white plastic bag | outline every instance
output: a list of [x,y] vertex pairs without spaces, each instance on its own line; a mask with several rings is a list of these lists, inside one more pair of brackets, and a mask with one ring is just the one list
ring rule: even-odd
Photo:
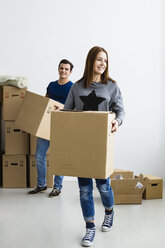
[[0,75],[0,86],[14,86],[20,88],[22,88],[27,87],[27,86],[29,82],[29,80],[27,78],[20,76],[3,75]]

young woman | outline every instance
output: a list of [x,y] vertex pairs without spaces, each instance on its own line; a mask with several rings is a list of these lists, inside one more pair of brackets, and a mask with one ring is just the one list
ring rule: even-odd
[[[65,105],[64,109],[68,110],[69,109],[82,110],[89,111],[87,110],[98,111],[112,111],[116,113],[116,119],[112,121],[112,131],[115,132],[117,131],[118,127],[122,123],[124,116],[124,112],[121,93],[119,88],[114,80],[110,78],[108,71],[108,55],[105,49],[101,47],[95,46],[89,52],[87,56],[85,68],[83,77],[73,85],[68,95]],[[80,191],[80,200],[83,216],[86,223],[86,234],[82,240],[82,246],[92,246],[95,235],[94,213],[93,186],[93,182],[91,178],[78,178],[78,182]],[[110,183],[110,178],[106,179],[96,179],[96,185],[99,191],[103,205],[105,209],[105,213],[104,220],[100,229],[104,232],[109,231],[112,226],[113,222],[113,218],[114,212],[113,208],[114,202],[113,192]]]

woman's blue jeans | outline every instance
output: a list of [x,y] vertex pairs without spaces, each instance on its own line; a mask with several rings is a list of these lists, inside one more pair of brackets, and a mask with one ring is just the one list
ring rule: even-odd
[[[80,201],[84,219],[86,221],[90,221],[94,220],[95,211],[94,207],[93,190],[93,180],[90,178],[78,178],[78,182],[80,191]],[[113,207],[114,203],[114,200],[113,191],[110,185],[110,180],[109,178],[107,179],[95,179],[96,181],[96,185],[101,197],[102,203],[105,209],[109,210]]]
[[[38,175],[37,180],[37,185],[40,187],[46,186],[47,185],[46,178],[46,170],[47,172],[46,163],[46,154],[49,147],[50,142],[47,140],[41,138],[37,138],[36,152],[35,156],[36,160],[37,170]],[[58,188],[60,191],[62,188],[63,176],[55,176],[54,179],[54,188]]]

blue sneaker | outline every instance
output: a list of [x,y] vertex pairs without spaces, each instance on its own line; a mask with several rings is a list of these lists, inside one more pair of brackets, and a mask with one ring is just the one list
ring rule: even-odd
[[101,229],[103,232],[107,232],[110,231],[111,228],[113,224],[113,220],[114,212],[112,209],[112,212],[109,214],[105,214],[103,223],[102,224]]
[[95,234],[95,227],[91,228],[86,228],[86,234],[82,240],[81,245],[85,247],[88,247],[92,246],[94,240]]

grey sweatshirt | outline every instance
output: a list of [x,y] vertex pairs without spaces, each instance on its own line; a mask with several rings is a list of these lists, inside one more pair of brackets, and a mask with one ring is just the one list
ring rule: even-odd
[[84,88],[83,84],[83,80],[73,84],[66,100],[64,108],[66,110],[80,110],[89,111],[87,110],[96,111],[112,111],[117,114],[116,115],[116,119],[118,120],[120,126],[122,124],[124,117],[125,113],[124,113],[122,97],[120,90],[117,84],[110,81],[108,81],[108,84],[104,84],[95,82],[92,82],[88,88]]

